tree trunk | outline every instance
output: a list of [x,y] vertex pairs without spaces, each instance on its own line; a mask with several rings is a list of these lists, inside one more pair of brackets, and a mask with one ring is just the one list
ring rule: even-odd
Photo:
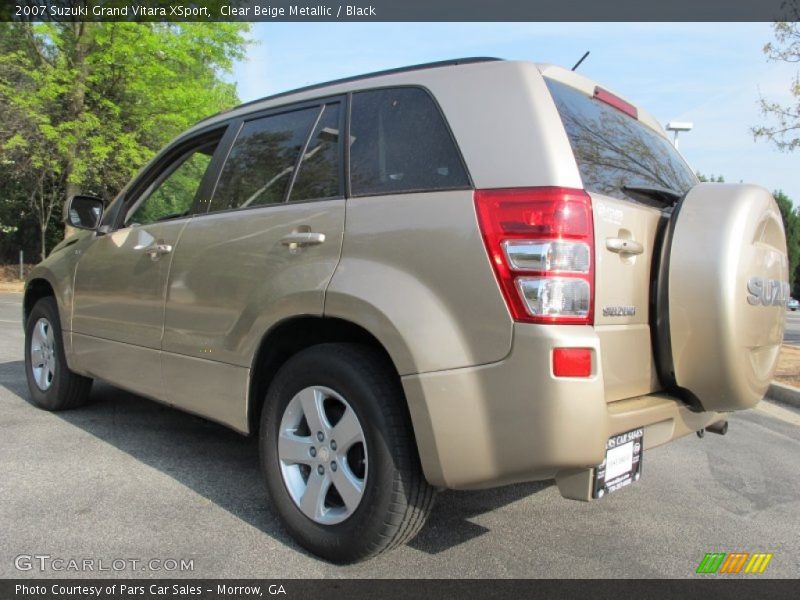
[[40,255],[42,262],[46,257],[46,225],[44,226],[40,225],[39,229],[40,231],[40,245],[41,251]]
[[[89,41],[89,29],[94,25],[90,23],[79,22],[72,24],[75,40],[74,53],[71,61],[76,74],[69,103],[69,115],[68,119],[74,122],[78,122],[85,111],[85,87],[89,72],[89,66],[86,61]],[[66,204],[70,197],[81,192],[78,185],[70,180],[74,171],[75,156],[78,150],[76,141],[75,147],[70,150],[64,167],[65,181],[65,196],[63,200],[62,214],[66,214]],[[65,238],[75,233],[74,229],[65,223],[64,230]]]

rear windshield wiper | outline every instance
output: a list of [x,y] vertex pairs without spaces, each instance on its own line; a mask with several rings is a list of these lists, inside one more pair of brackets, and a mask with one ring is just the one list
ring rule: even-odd
[[660,206],[671,206],[677,203],[684,195],[672,189],[658,187],[636,186],[622,186],[622,191],[635,199],[640,200],[643,198],[651,202],[654,201]]

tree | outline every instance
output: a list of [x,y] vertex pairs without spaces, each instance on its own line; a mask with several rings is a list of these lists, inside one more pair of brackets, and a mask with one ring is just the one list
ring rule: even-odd
[[789,259],[789,272],[790,286],[794,292],[795,296],[800,295],[800,212],[794,208],[792,201],[782,190],[775,190],[773,195],[780,209],[787,240],[787,251]]
[[132,176],[164,143],[201,118],[237,104],[235,85],[224,80],[223,75],[231,71],[234,61],[243,56],[248,25],[239,23],[113,23],[0,23],[0,130],[0,191],[4,203],[10,201],[11,188],[25,193],[23,199],[15,198],[28,215],[34,215],[40,231],[40,251],[44,258],[47,248],[47,232],[67,197],[79,192],[93,193],[110,200]]
[[[776,190],[772,193],[780,210],[783,222],[787,245],[787,253],[789,261],[789,273],[790,287],[793,291],[795,296],[800,295],[800,209],[795,208],[790,197],[781,190]],[[722,183],[726,181],[723,176],[713,176],[707,177],[698,171],[696,175],[701,182],[713,182]]]
[[[796,74],[789,85],[793,99],[790,103],[785,105],[762,97],[760,103],[762,113],[771,123],[751,128],[755,138],[764,138],[771,142],[781,151],[792,151],[800,147],[800,74]],[[800,24],[796,21],[774,23],[773,28],[775,35],[775,41],[765,44],[763,51],[769,60],[796,63],[800,62]]]
[[724,183],[725,181],[724,177],[721,175],[716,178],[713,174],[709,177],[707,177],[698,171],[696,175],[699,181],[704,182],[709,182]]

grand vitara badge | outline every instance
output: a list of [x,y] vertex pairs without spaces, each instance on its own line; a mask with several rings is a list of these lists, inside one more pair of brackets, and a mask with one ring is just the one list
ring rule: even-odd
[[759,305],[768,306],[785,306],[788,301],[790,294],[790,287],[788,283],[780,280],[769,279],[758,277],[751,277],[747,283],[747,288],[748,294],[747,299],[748,303],[755,306]]

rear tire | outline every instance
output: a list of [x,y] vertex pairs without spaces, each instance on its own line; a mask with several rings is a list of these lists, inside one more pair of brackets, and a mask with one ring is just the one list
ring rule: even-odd
[[323,344],[305,350],[292,357],[278,372],[267,393],[260,426],[260,459],[269,494],[287,529],[302,546],[324,559],[338,563],[352,563],[367,559],[405,543],[413,538],[423,526],[432,507],[435,493],[423,476],[401,386],[393,367],[369,347],[355,344]]
[[46,410],[53,411],[68,410],[86,404],[93,380],[74,373],[67,367],[57,303],[53,297],[45,297],[36,302],[30,313],[26,324],[25,359],[26,376],[31,398],[35,405]]

